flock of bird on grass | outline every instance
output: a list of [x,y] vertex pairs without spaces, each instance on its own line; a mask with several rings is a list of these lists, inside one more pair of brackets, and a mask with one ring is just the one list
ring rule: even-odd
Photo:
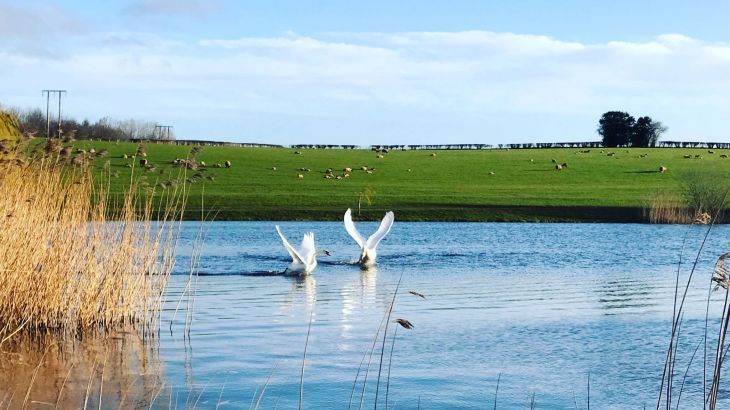
[[[335,179],[340,180],[349,177],[353,170],[351,167],[347,167],[342,170],[342,174],[338,175],[335,175],[333,168],[327,168],[324,177],[326,179]],[[555,159],[551,159],[552,162],[556,171],[561,171],[568,168],[568,163],[560,163]],[[372,174],[375,170],[374,167],[363,166],[358,169],[368,174]],[[599,153],[612,157],[616,157],[616,152],[608,152],[602,149]],[[701,155],[698,154],[694,155],[684,155],[685,159],[691,158],[702,159]],[[666,173],[669,169],[663,165],[658,168],[658,173]],[[575,154],[586,154],[592,151],[589,149],[585,150],[576,151]],[[309,172],[312,170],[308,168],[299,168],[299,171],[305,172]],[[377,158],[384,158],[384,155],[380,154],[380,150],[374,150],[378,153]],[[304,173],[299,173],[295,176],[300,179],[304,178]],[[647,152],[639,155],[640,158],[645,158],[648,156]],[[728,154],[721,154],[720,158],[728,158]],[[708,150],[708,154],[715,154],[714,150]],[[299,155],[303,153],[299,151],[295,151],[294,154]],[[436,153],[430,153],[430,157],[436,157]],[[489,171],[489,175],[495,175],[495,171]],[[270,169],[276,171],[278,167],[275,166]],[[530,162],[535,162],[534,159],[529,159]],[[387,154],[387,150],[381,151],[386,154]],[[411,168],[406,171],[411,172]]]
[[[348,178],[353,171],[353,167],[346,167],[342,169],[342,174],[338,175],[335,175],[335,170],[330,167],[325,170],[324,179],[330,179],[341,180],[345,178]],[[376,158],[381,159],[385,158],[385,154],[389,152],[387,149],[377,149],[373,148],[377,155]],[[359,168],[359,170],[372,175],[376,168],[364,165]],[[300,171],[305,172],[310,172],[312,169],[303,167],[298,170]],[[304,173],[299,173],[295,176],[300,179],[304,178]],[[294,155],[300,155],[303,153],[299,151],[294,151]],[[270,169],[277,172],[277,167],[275,166]],[[409,168],[407,172],[412,172]],[[431,155],[435,157],[435,154]]]
[[[391,210],[385,214],[377,230],[371,235],[367,239],[360,234],[353,223],[350,208],[344,213],[344,221],[345,229],[349,235],[353,238],[360,248],[360,255],[357,262],[361,267],[366,269],[374,266],[377,255],[377,246],[381,241],[389,232],[394,222],[394,214]],[[303,276],[310,274],[317,267],[317,256],[322,255],[330,255],[329,251],[325,250],[316,251],[314,233],[310,232],[305,233],[299,249],[294,248],[285,237],[278,225],[275,227],[283,243],[284,247],[292,258],[292,263],[284,270],[284,275]]]

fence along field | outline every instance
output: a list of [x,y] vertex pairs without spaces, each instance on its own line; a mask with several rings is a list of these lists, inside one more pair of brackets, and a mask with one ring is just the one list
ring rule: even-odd
[[[215,213],[217,219],[268,220],[339,220],[344,209],[361,207],[362,218],[375,218],[382,210],[391,209],[398,212],[399,220],[466,221],[649,221],[649,204],[659,195],[682,203],[686,175],[706,171],[723,180],[730,173],[730,150],[698,148],[574,148],[491,150],[326,149],[258,147],[200,146],[195,155],[195,165],[183,167],[191,194],[186,208],[188,218],[199,218],[203,192],[206,209]],[[90,141],[77,141],[67,144],[75,151],[105,151],[107,156],[93,161],[94,173],[101,173],[108,160],[111,194],[123,193],[132,176],[141,184],[169,190],[181,167],[174,160],[189,158],[192,146],[184,145],[142,143],[147,153],[143,167],[135,154],[141,143]]]

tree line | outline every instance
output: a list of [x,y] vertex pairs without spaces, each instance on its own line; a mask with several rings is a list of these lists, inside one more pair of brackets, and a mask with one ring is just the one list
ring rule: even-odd
[[[136,139],[149,140],[158,140],[175,139],[174,134],[171,130],[168,137],[167,132],[162,132],[156,127],[158,123],[151,121],[135,119],[129,119],[117,120],[110,117],[104,117],[94,122],[85,119],[81,121],[71,118],[62,116],[60,127],[61,131],[60,135],[64,137],[71,137],[77,139],[126,140]],[[17,118],[21,132],[45,136],[47,128],[47,122],[46,113],[39,108],[27,109],[0,107],[3,110],[9,113]],[[57,118],[50,117],[51,126],[50,133],[54,137],[59,135]]]
[[599,121],[597,132],[602,136],[602,142],[604,147],[617,147],[621,146],[630,147],[655,147],[659,138],[668,129],[660,121],[654,121],[650,116],[643,116],[636,119],[628,113],[619,111],[610,111],[603,114]]

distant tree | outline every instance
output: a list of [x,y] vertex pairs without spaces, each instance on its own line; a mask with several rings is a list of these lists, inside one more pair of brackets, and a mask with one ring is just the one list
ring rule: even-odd
[[114,126],[113,121],[110,117],[103,117],[91,126],[91,133],[88,138],[111,140],[115,140],[117,139],[122,140],[127,139],[123,132]]
[[123,134],[126,139],[155,139],[159,137],[155,132],[156,123],[150,121],[131,119],[116,121],[115,126]]
[[46,129],[46,115],[40,109],[24,110],[16,110],[16,114],[19,119],[22,132],[39,132],[45,135]]
[[631,143],[632,130],[635,123],[635,118],[625,112],[615,111],[610,111],[603,114],[599,121],[599,125],[597,131],[602,137],[604,147],[615,147],[623,145],[627,145]]
[[79,125],[79,128],[77,133],[77,137],[80,139],[87,139],[91,137],[89,137],[92,133],[92,126],[88,119],[84,119]]
[[[86,119],[81,122],[69,117],[62,117],[61,122],[61,129],[64,135],[75,135],[75,139],[86,139],[90,138],[114,140],[135,139],[176,139],[173,132],[161,134],[155,130],[156,123],[151,121],[135,119],[115,120],[109,117],[104,117],[93,123]],[[38,132],[45,134],[47,125],[45,112],[37,108],[24,110],[13,107],[4,107],[0,106],[4,110],[12,113],[19,121],[21,132]],[[57,119],[53,114],[50,119],[51,134],[56,136],[57,128]]]
[[663,133],[668,129],[660,121],[653,121],[651,117],[644,116],[639,118],[638,118],[632,129],[631,140],[631,146],[636,147],[654,147],[662,133]]

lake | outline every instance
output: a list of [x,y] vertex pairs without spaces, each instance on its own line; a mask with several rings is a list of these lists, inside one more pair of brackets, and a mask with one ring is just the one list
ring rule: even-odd
[[[392,358],[389,353],[395,326],[389,327],[379,391],[380,407],[384,408],[387,372],[389,366],[388,406],[403,409],[492,408],[499,378],[498,408],[522,408],[534,401],[536,409],[586,408],[589,376],[591,406],[603,409],[655,407],[670,333],[676,273],[683,241],[686,237],[682,278],[688,274],[707,227],[619,224],[397,223],[379,247],[377,268],[366,272],[349,263],[358,257],[358,249],[339,222],[282,222],[278,224],[294,245],[308,229],[316,233],[317,247],[330,250],[332,256],[319,258],[320,264],[309,278],[270,276],[285,269],[290,261],[271,222],[211,222],[201,226],[205,237],[192,286],[194,299],[187,296],[190,257],[201,224],[187,222],[180,240],[178,261],[168,292],[159,331],[152,343],[143,343],[126,333],[118,337],[105,378],[124,380],[96,395],[118,403],[119,395],[128,395],[127,403],[143,406],[152,397],[154,408],[249,408],[261,395],[260,408],[297,408],[303,356],[307,346],[303,391],[303,408],[347,408],[352,396],[353,408],[372,408],[380,358],[380,340],[375,348],[364,395],[361,386],[373,339],[400,283],[391,318],[412,321],[414,329],[398,328]],[[689,293],[681,331],[676,381],[678,385],[703,334],[708,287],[715,259],[730,248],[730,227],[720,226],[712,230]],[[681,403],[687,408],[697,408],[702,402],[702,347],[686,377]],[[709,350],[713,350],[723,293],[717,291],[712,298]],[[24,396],[29,380],[9,377],[6,372],[0,398],[12,391]],[[58,360],[59,371],[42,371],[35,382],[58,389],[63,360]],[[72,376],[68,386],[96,392],[81,375]],[[77,341],[67,351],[86,352],[89,341]],[[360,232],[374,232],[377,223],[359,223]],[[353,383],[364,356],[365,360],[353,395]],[[730,394],[723,389],[720,401],[729,406]],[[99,366],[98,359],[87,359],[85,367]],[[26,370],[30,374],[36,362],[27,359]],[[427,295],[426,300],[407,292],[413,291]]]

